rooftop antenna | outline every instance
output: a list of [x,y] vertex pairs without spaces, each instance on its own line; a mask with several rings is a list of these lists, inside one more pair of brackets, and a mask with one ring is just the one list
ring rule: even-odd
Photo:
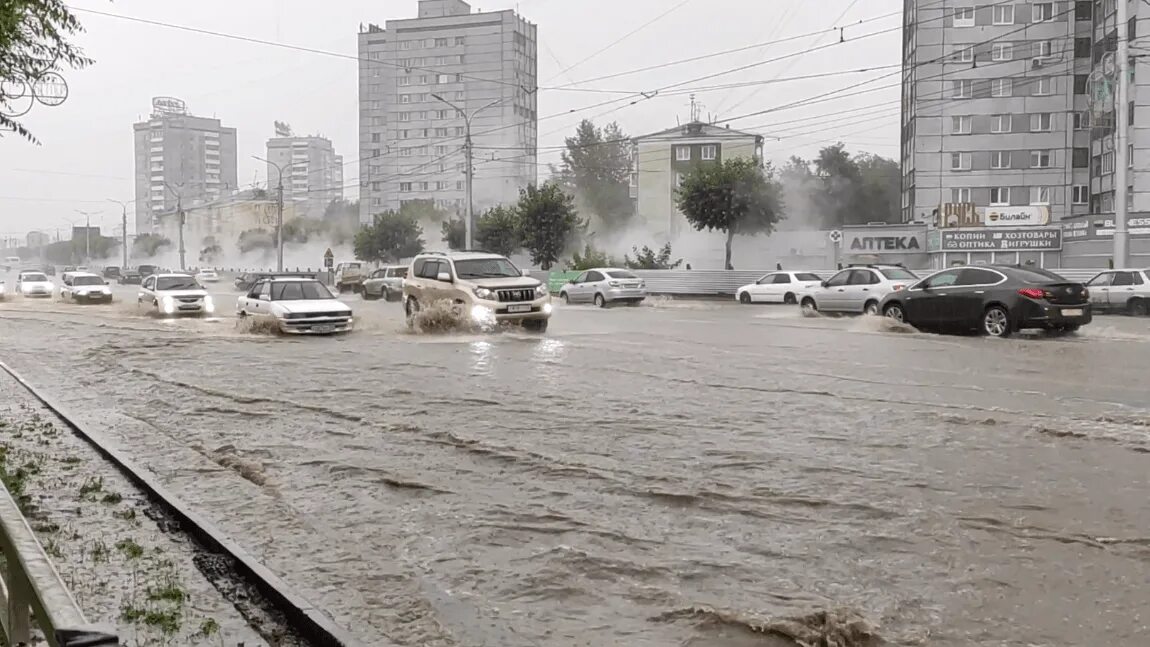
[[704,105],[696,100],[696,96],[693,92],[690,96],[690,122],[698,122],[702,112]]

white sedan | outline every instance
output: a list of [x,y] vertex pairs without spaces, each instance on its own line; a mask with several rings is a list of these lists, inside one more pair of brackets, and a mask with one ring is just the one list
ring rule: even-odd
[[821,285],[822,280],[818,275],[808,272],[795,272],[777,271],[766,274],[754,283],[740,287],[736,292],[736,300],[743,304],[760,303],[774,303],[797,304],[799,295],[810,289]]
[[138,295],[138,308],[147,308],[157,315],[209,315],[215,313],[215,305],[212,298],[193,276],[186,274],[173,274],[153,274],[142,281]]
[[220,281],[220,277],[216,271],[211,269],[205,269],[199,271],[195,276],[196,280],[201,284],[208,283],[216,283]]
[[322,283],[312,278],[281,276],[274,276],[258,280],[248,293],[238,298],[237,307],[238,315],[242,318],[252,317],[272,322],[280,332],[287,334],[327,334],[349,332],[353,326],[352,308],[334,297],[329,289]]
[[19,274],[15,286],[15,291],[19,294],[25,297],[35,297],[50,298],[55,290],[55,286],[49,278],[41,272],[26,271]]

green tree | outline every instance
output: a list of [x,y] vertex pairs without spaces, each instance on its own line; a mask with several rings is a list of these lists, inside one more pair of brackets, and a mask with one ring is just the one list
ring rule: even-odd
[[672,251],[671,244],[667,243],[657,252],[646,246],[640,250],[634,247],[632,249],[635,254],[635,260],[624,254],[624,265],[629,269],[654,270],[669,270],[678,268],[683,262],[681,258],[671,262]]
[[549,270],[558,260],[560,255],[567,247],[573,234],[584,225],[579,218],[572,197],[563,192],[559,186],[551,182],[541,186],[532,185],[520,190],[520,197],[517,207],[523,234],[523,247],[529,251],[533,263],[538,264],[542,270]]
[[515,209],[502,206],[496,206],[483,214],[477,219],[474,240],[478,247],[490,252],[510,256],[523,247],[520,217]]
[[610,267],[617,266],[618,262],[611,258],[607,253],[597,249],[588,243],[585,246],[581,255],[579,251],[574,252],[571,260],[566,263],[568,271],[581,271],[595,268]]
[[781,185],[775,178],[773,169],[769,164],[763,169],[757,160],[739,157],[725,160],[720,164],[701,165],[686,175],[676,194],[676,204],[691,225],[697,230],[710,230],[726,232],[725,255],[725,268],[733,269],[731,261],[732,246],[734,235],[770,234],[783,216],[784,208]]
[[562,160],[558,175],[561,182],[574,192],[581,204],[609,230],[618,230],[623,228],[634,214],[634,203],[630,196],[630,178],[633,164],[632,147],[630,140],[617,123],[608,124],[605,128],[598,128],[589,120],[583,120],[576,129],[575,136],[566,138],[566,150],[562,152]]
[[461,250],[465,248],[466,242],[466,238],[465,221],[461,219],[451,219],[453,220],[444,221],[441,226],[442,240],[447,243],[449,248],[453,250]]
[[138,258],[152,258],[156,256],[162,248],[172,246],[171,240],[156,234],[139,234],[133,241],[132,248],[132,256]]
[[92,60],[84,56],[82,50],[69,42],[68,38],[84,31],[81,25],[63,0],[4,0],[0,5],[0,80],[6,81],[0,84],[0,132],[10,130],[30,141],[38,143],[31,133],[11,115],[20,113],[33,99],[27,96],[19,99],[6,93],[57,72],[63,68],[79,69],[91,64]]
[[237,242],[237,246],[241,253],[246,253],[258,250],[268,250],[275,249],[276,245],[276,241],[274,232],[259,228],[242,231]]
[[357,259],[372,262],[397,262],[404,258],[416,255],[423,249],[422,228],[412,214],[388,211],[374,216],[372,224],[364,226],[356,235],[354,241],[354,251]]
[[869,153],[860,153],[854,157],[859,171],[859,184],[856,200],[860,207],[854,224],[866,224],[870,222],[901,223],[901,169],[896,161]]

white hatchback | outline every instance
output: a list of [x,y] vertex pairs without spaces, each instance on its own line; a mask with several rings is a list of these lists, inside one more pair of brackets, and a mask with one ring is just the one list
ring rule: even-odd
[[193,276],[186,274],[154,274],[143,280],[139,290],[137,303],[139,308],[147,308],[157,315],[209,315],[215,313],[215,305],[212,298]]
[[775,303],[794,304],[798,303],[798,297],[805,292],[820,285],[822,280],[818,275],[808,272],[795,272],[777,271],[766,274],[754,283],[740,287],[736,292],[736,300],[743,304],[758,303]]
[[907,288],[918,281],[919,277],[903,267],[894,265],[867,265],[852,267],[842,270],[827,280],[810,289],[800,296],[800,304],[803,309],[824,312],[878,314],[880,301],[889,293]]

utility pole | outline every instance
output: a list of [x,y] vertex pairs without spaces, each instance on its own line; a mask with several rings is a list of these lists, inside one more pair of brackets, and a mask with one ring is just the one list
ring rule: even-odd
[[122,228],[123,264],[122,269],[126,270],[129,264],[128,243],[127,217],[126,212],[126,203],[124,202],[113,199],[108,199],[109,201],[120,205],[122,209]]
[[506,99],[498,99],[479,108],[469,114],[451,102],[436,94],[431,94],[433,98],[455,109],[457,115],[462,115],[465,120],[465,141],[464,145],[465,163],[465,191],[466,195],[465,238],[465,249],[473,249],[473,177],[474,171],[472,162],[473,154],[473,146],[471,128],[473,118],[483,111],[504,101]]
[[1129,107],[1130,85],[1128,23],[1128,7],[1127,0],[1118,0],[1116,18],[1117,46],[1115,67],[1117,76],[1115,140],[1115,225],[1113,255],[1114,266],[1119,269],[1129,267],[1128,192],[1129,172]]
[[[269,160],[253,155],[254,159],[264,162],[276,169],[277,173],[277,218],[276,235],[277,257],[277,272],[283,272],[283,216],[284,202],[282,177],[284,170],[288,169],[297,164],[296,162],[283,166]],[[302,161],[300,163],[307,163]]]
[[184,229],[186,222],[186,217],[182,205],[182,193],[183,183],[175,185],[182,190],[177,191],[170,185],[166,182],[164,182],[165,187],[177,198],[178,236],[178,247],[180,270],[183,272],[186,266],[185,259]]
[[91,255],[90,248],[90,217],[93,215],[98,215],[102,212],[89,212],[80,210],[76,210],[77,213],[85,216],[85,252],[84,265],[87,266],[90,262]]

